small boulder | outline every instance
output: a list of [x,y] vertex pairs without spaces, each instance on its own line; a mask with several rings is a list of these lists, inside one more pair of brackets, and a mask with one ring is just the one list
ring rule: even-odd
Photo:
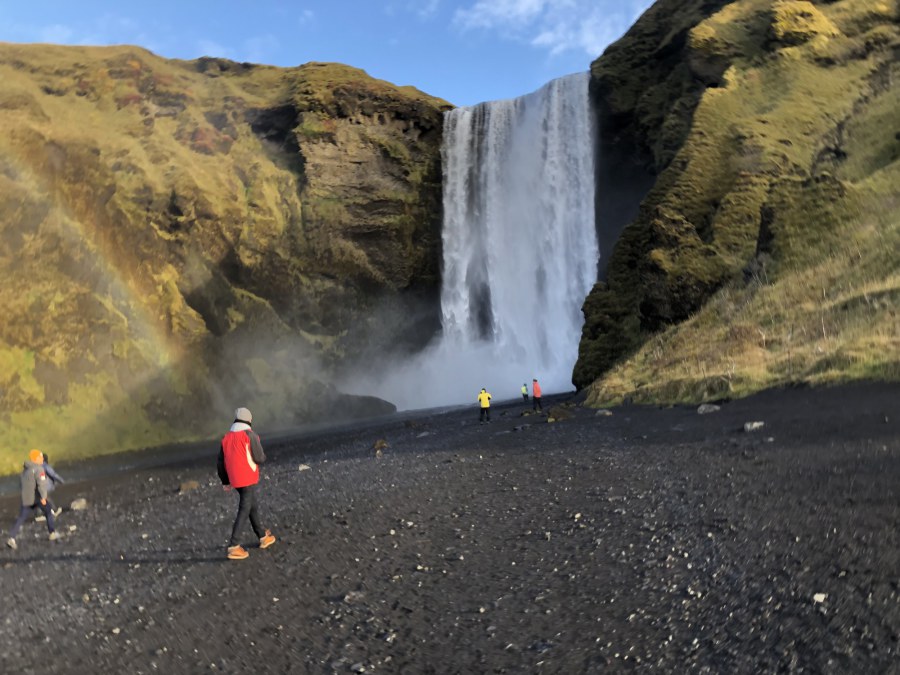
[[84,498],[79,498],[72,501],[69,508],[73,511],[77,511],[84,510],[88,508],[88,501]]
[[310,470],[311,468],[309,465],[305,464],[300,464],[297,470],[301,472]]
[[598,409],[595,414],[596,416],[607,417],[612,416],[613,414],[610,410],[606,409]]
[[564,421],[562,420],[572,419],[575,415],[570,409],[562,406],[555,406],[549,410],[549,416],[554,418],[558,421]]
[[764,421],[753,421],[745,423],[743,427],[744,431],[748,433],[762,429],[765,425]]
[[365,597],[364,593],[359,591],[351,591],[346,593],[343,599],[346,603],[350,604],[359,603],[364,601]]
[[701,415],[717,412],[722,408],[717,405],[704,403],[697,408],[697,413]]
[[375,458],[382,458],[384,450],[390,447],[389,443],[384,439],[377,439],[371,448],[375,451]]
[[189,480],[181,483],[179,487],[179,494],[183,494],[200,488],[199,482],[195,480]]

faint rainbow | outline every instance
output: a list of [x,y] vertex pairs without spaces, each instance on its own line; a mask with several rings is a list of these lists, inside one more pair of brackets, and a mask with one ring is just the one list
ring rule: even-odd
[[[18,155],[15,148],[1,144],[3,158],[10,163],[17,172],[17,181],[29,196],[50,205],[51,209],[45,217],[44,222],[56,216],[61,227],[70,228],[80,240],[86,243],[86,247],[97,254],[101,273],[109,287],[114,307],[128,320],[128,333],[150,347],[150,353],[141,352],[160,370],[176,362],[182,351],[174,336],[157,316],[152,315],[153,308],[148,306],[139,290],[130,283],[120,266],[140,263],[126,251],[112,250],[74,215],[70,207],[48,183],[48,179],[37,174],[26,159]],[[158,372],[148,373],[148,377],[155,376]],[[94,288],[93,292],[99,297],[98,289]]]

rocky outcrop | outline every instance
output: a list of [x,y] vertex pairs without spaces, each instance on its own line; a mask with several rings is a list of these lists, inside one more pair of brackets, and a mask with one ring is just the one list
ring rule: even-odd
[[[579,388],[590,386],[593,403],[629,396],[634,400],[673,400],[728,396],[779,383],[861,377],[899,377],[896,320],[900,287],[896,265],[883,257],[884,246],[898,250],[898,158],[900,154],[898,70],[900,39],[897,2],[716,0],[660,0],[592,66],[592,87],[600,114],[601,148],[612,148],[612,160],[601,157],[598,209],[600,231],[611,226],[617,241],[602,278],[584,304],[585,322],[574,381]],[[880,297],[877,308],[865,298]]]
[[[437,298],[440,257],[440,149],[442,114],[450,105],[407,87],[396,87],[343,65],[319,63],[283,69],[211,59],[168,61],[136,47],[81,48],[0,44],[0,118],[5,132],[0,142],[0,266],[6,319],[0,326],[0,409],[9,448],[46,447],[62,458],[199,437],[229,421],[230,410],[239,404],[251,407],[260,423],[296,424],[322,414],[365,413],[366,403],[331,405],[339,394],[326,384],[332,364],[385,347],[421,346],[439,325]],[[380,401],[371,412],[386,410]]]

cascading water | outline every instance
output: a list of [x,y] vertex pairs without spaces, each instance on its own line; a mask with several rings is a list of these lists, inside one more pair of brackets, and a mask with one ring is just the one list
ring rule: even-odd
[[594,221],[593,138],[586,73],[555,80],[529,96],[450,111],[445,118],[443,157],[445,174],[443,198],[445,211],[443,228],[444,266],[442,293],[443,328],[446,338],[465,350],[466,345],[486,341],[518,363],[527,363],[533,371],[568,387],[577,351],[582,319],[580,310],[585,296],[596,280],[598,254]]
[[376,393],[396,403],[402,409],[473,401],[482,386],[498,398],[518,397],[521,385],[537,378],[546,392],[569,390],[582,326],[581,304],[597,277],[598,252],[594,212],[594,131],[588,97],[588,73],[556,79],[534,93],[516,99],[484,103],[445,113],[443,155],[443,274],[441,299],[443,334],[438,342],[413,360],[380,378]]

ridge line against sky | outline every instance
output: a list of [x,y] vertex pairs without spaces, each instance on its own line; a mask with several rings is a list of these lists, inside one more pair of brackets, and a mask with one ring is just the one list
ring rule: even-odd
[[152,3],[99,0],[24,2],[0,1],[0,41],[78,45],[130,44],[144,47],[164,57],[188,59],[210,56],[288,67],[311,61],[336,61],[367,70],[370,75],[400,85],[410,85],[458,105],[521,96],[538,88],[553,78],[584,70],[652,4],[652,0],[417,0],[294,2],[286,0],[258,0],[254,3],[225,0],[215,3],[205,0],[158,0]]

